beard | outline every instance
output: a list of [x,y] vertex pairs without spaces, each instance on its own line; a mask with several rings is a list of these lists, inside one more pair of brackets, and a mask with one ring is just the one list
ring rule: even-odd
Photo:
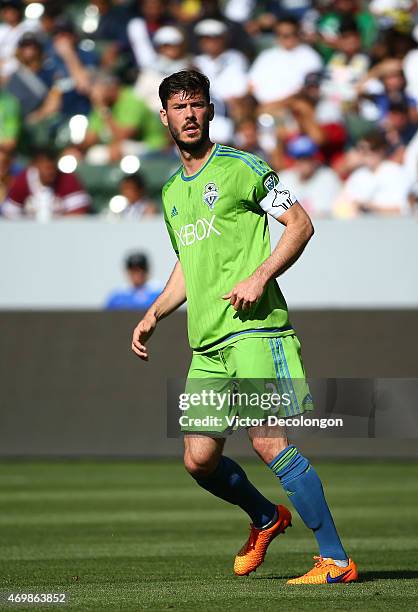
[[[188,153],[194,153],[199,151],[209,140],[209,119],[205,118],[201,124],[191,123],[182,126],[181,130],[177,130],[171,125],[168,126],[171,134],[176,144],[179,149]],[[188,125],[200,129],[200,135],[198,138],[191,140],[182,140],[182,134]]]

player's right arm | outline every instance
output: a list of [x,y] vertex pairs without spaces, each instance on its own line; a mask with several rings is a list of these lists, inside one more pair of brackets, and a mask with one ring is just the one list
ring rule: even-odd
[[149,358],[147,346],[147,341],[151,336],[159,320],[163,319],[175,310],[186,301],[186,293],[184,277],[182,267],[180,261],[177,262],[164,289],[148,310],[143,318],[134,329],[131,348],[142,360],[148,361]]

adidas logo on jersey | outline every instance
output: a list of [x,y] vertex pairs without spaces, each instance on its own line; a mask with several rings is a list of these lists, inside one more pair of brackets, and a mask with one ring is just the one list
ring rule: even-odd
[[181,227],[179,232],[175,230],[176,235],[182,246],[190,246],[196,242],[206,239],[213,233],[221,236],[221,232],[213,225],[216,218],[214,214],[210,220],[205,218],[197,220],[195,224],[188,224]]
[[171,211],[171,218],[172,218],[178,215],[178,211],[176,207],[177,206],[173,206],[172,210]]

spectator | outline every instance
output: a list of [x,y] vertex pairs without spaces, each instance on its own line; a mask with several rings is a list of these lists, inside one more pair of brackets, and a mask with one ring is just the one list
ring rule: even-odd
[[312,72],[305,76],[304,85],[300,93],[300,96],[310,101],[315,106],[315,117],[318,122],[323,125],[330,124],[342,124],[344,120],[343,111],[339,102],[333,99],[326,97],[323,93],[322,86],[325,74],[324,75],[324,71],[319,72]]
[[197,69],[208,76],[211,83],[211,97],[215,107],[215,117],[211,124],[210,130],[211,138],[225,143],[231,140],[233,135],[233,123],[231,119],[240,115],[240,108],[247,91],[247,75],[248,63],[244,55],[239,51],[227,48],[227,26],[223,22],[213,19],[205,19],[196,24],[194,31],[199,41],[200,54],[195,57],[194,63]]
[[[130,2],[119,3],[112,0],[90,0],[90,6],[85,12],[92,10],[91,4],[98,10],[97,16],[87,17],[88,29],[93,31],[88,35],[94,42],[95,51],[99,58],[101,69],[110,70],[121,75],[126,82],[132,83],[138,74],[135,60],[128,36],[127,27],[129,22],[135,15]],[[85,28],[85,22],[82,27]]]
[[224,3],[217,0],[201,0],[199,9],[191,23],[185,25],[189,42],[189,47],[195,56],[200,52],[198,40],[195,30],[196,26],[201,22],[207,20],[214,20],[226,24],[228,35],[228,47],[240,51],[250,58],[254,52],[254,46],[252,38],[249,36],[242,24],[234,20],[229,19],[225,14],[225,10]]
[[270,153],[263,148],[256,119],[252,116],[245,116],[237,124],[235,134],[235,144],[241,149],[256,155],[264,159],[268,159]]
[[199,22],[195,27],[195,33],[198,37],[199,41],[200,54],[195,58],[194,63],[198,70],[205,74],[211,82],[211,93],[213,97],[227,103],[245,95],[247,90],[247,78],[248,62],[242,53],[234,49],[229,49],[227,45],[227,27],[223,22],[212,19],[206,19]]
[[135,252],[128,256],[125,262],[125,269],[131,286],[127,289],[114,291],[108,299],[105,306],[106,310],[145,310],[152,304],[161,292],[162,288],[158,283],[149,280],[149,264],[147,256],[140,252]]
[[60,111],[66,118],[78,114],[88,114],[90,107],[89,95],[92,74],[98,65],[98,58],[94,52],[86,49],[79,43],[73,23],[67,17],[60,17],[55,20],[52,38],[48,41],[45,51],[46,58],[44,68],[53,74],[54,85],[62,94]]
[[52,71],[44,67],[44,61],[43,46],[38,35],[31,33],[26,33],[19,41],[16,52],[16,65],[15,70],[6,83],[7,90],[15,96],[20,104],[22,114],[26,122],[34,124],[49,118],[58,112],[61,102],[61,91],[54,84]]
[[93,34],[93,39],[105,45],[101,55],[101,66],[110,68],[117,63],[121,55],[130,55],[131,50],[127,32],[127,26],[133,15],[127,6],[114,4],[111,0],[91,0],[91,4],[98,8],[99,18],[97,28]]
[[351,110],[346,113],[346,125],[352,141],[356,142],[366,135],[378,125],[384,130],[389,106],[401,104],[407,106],[409,119],[414,124],[417,120],[416,100],[407,95],[405,88],[406,83],[401,69],[402,65],[400,60],[393,58],[389,58],[374,66],[358,86],[359,96],[356,103],[352,105]]
[[20,0],[1,0],[0,5],[0,15],[1,19],[0,28],[0,77],[8,77],[13,71],[15,67],[13,60],[18,42],[24,33],[39,29],[39,23],[35,20],[28,20],[24,19],[24,3]]
[[145,100],[152,110],[158,112],[161,107],[161,103],[158,94],[159,85],[165,77],[175,72],[189,68],[191,65],[191,59],[186,53],[184,35],[179,29],[173,26],[164,26],[155,32],[154,43],[157,53],[155,60],[151,66],[145,68],[140,72],[135,85],[135,91],[139,97]]
[[146,187],[143,178],[137,174],[132,174],[123,178],[120,184],[120,194],[126,199],[127,205],[125,209],[121,212],[121,217],[134,221],[156,215],[158,212],[156,204],[146,195]]
[[396,59],[387,59],[372,69],[369,73],[368,78],[365,83],[361,86],[360,90],[375,106],[374,119],[379,122],[384,121],[392,103],[403,103],[407,108],[407,112],[410,116],[410,120],[414,121],[418,118],[417,109],[417,100],[406,93],[406,81],[402,69],[402,63]]
[[405,101],[394,102],[390,103],[386,117],[383,125],[386,138],[389,144],[389,154],[392,160],[402,164],[404,156],[405,150],[417,132],[418,127],[418,123],[411,121],[408,111],[408,107]]
[[44,9],[42,14],[40,18],[40,26],[45,42],[51,38],[53,34],[55,29],[56,21],[62,17],[63,9],[61,0],[48,0],[44,5]]
[[262,106],[275,115],[277,123],[278,146],[273,153],[272,161],[277,170],[287,166],[285,144],[298,135],[307,135],[320,149],[322,158],[325,162],[334,166],[342,155],[346,141],[346,131],[343,123],[344,119],[340,105],[332,99],[321,97],[321,90],[322,74],[317,72],[308,74],[305,79],[304,85],[299,94]]
[[[31,150],[52,142],[76,157],[85,156],[85,167],[98,207],[109,200],[117,189],[111,174],[106,182],[88,172],[88,164],[119,163],[127,155],[153,155],[169,146],[168,139],[160,123],[158,86],[166,75],[194,66],[211,78],[211,92],[217,115],[210,127],[211,138],[262,156],[278,171],[289,169],[305,188],[331,166],[350,187],[353,176],[373,175],[373,184],[379,183],[381,168],[369,166],[373,151],[364,153],[365,136],[378,128],[386,138],[385,161],[390,161],[388,172],[395,174],[403,164],[411,184],[418,181],[418,125],[416,61],[418,50],[412,33],[418,0],[345,0],[325,1],[299,0],[241,0],[89,0],[97,10],[82,8],[79,31],[67,17],[74,12],[57,0],[47,0],[40,20],[24,18],[27,1],[0,0],[0,148],[28,156]],[[156,212],[155,204],[150,204],[140,186],[128,178],[119,188],[130,203],[119,216],[138,218]],[[378,209],[372,199],[366,203],[355,200],[339,210],[340,215]],[[312,143],[317,152],[311,157],[292,156],[293,145],[301,139]],[[313,45],[328,59],[325,67]],[[111,67],[111,72],[97,71],[98,66]],[[119,198],[112,208],[118,210],[123,201]],[[127,158],[120,167],[130,168]],[[247,67],[258,49],[256,60]],[[383,204],[390,213],[392,205]]]
[[328,9],[323,10],[322,14],[317,13],[317,21],[315,25],[315,36],[309,40],[317,43],[317,47],[324,59],[327,61],[331,58],[334,52],[338,48],[341,24],[347,18],[354,18],[361,40],[361,46],[366,49],[371,48],[376,39],[378,30],[375,18],[367,8],[367,4],[359,0],[336,0],[328,3]]
[[250,82],[250,91],[261,105],[261,112],[263,108],[263,104],[281,100],[295,94],[302,88],[305,78],[308,73],[321,70],[322,66],[321,58],[311,47],[301,42],[298,23],[289,18],[284,18],[276,25],[277,45],[272,48],[261,52],[251,67],[249,76]]
[[282,111],[284,116],[278,130],[279,140],[286,142],[298,135],[304,135],[309,136],[317,146],[321,147],[323,158],[328,162],[334,161],[334,156],[339,153],[345,141],[345,132],[341,125],[329,123],[324,124],[320,124],[316,116],[316,110],[315,103],[312,98],[305,97],[301,94],[290,98],[285,101]]
[[[342,110],[341,105],[335,100],[322,95],[322,87],[323,73],[311,73],[306,76],[304,86],[301,92],[301,98],[309,102],[314,110],[314,115],[312,118],[308,112],[305,119],[302,112],[298,115],[302,120],[299,124],[300,133],[305,133],[311,137],[320,148],[324,160],[333,167],[338,160],[342,156],[347,139],[347,135],[344,123],[345,119]],[[315,123],[320,129],[313,129]]]
[[356,98],[356,84],[364,77],[368,70],[370,61],[369,57],[365,53],[361,51],[361,41],[359,32],[354,18],[350,17],[346,17],[340,24],[339,31],[339,37],[335,44],[337,51],[331,58],[327,65],[325,73],[326,77],[322,86],[322,93],[329,98],[340,102],[351,101]]
[[308,213],[315,217],[330,217],[333,213],[333,206],[341,187],[341,182],[336,173],[329,167],[322,165],[319,147],[307,136],[298,136],[289,142],[287,146],[288,154],[294,161],[292,168],[281,172],[280,178],[297,196],[298,200]]
[[142,0],[137,3],[140,16],[136,17],[129,21],[127,28],[128,36],[138,69],[142,69],[152,65],[156,58],[156,52],[152,41],[157,30],[168,23],[168,18],[165,11],[165,6],[163,0]]
[[368,9],[376,18],[382,29],[386,29],[395,25],[400,29],[398,30],[406,32],[410,30],[410,26],[413,16],[413,14],[416,10],[416,0],[372,0],[369,3]]
[[2,151],[13,152],[16,147],[19,135],[21,124],[21,111],[19,102],[16,97],[11,94],[0,87],[0,147]]
[[352,153],[352,162],[356,169],[350,174],[337,199],[336,206],[338,216],[353,216],[359,213],[373,213],[388,216],[392,216],[407,213],[409,209],[408,198],[412,183],[405,169],[397,163],[385,159],[388,152],[388,144],[383,134],[379,132],[374,132],[362,139]]
[[247,75],[248,63],[246,58],[239,50],[227,48],[228,35],[226,23],[215,19],[204,19],[196,24],[194,32],[198,38],[200,52],[195,58],[194,63],[197,69],[207,75],[211,83],[211,96],[215,109],[215,116],[210,126],[211,139],[226,142],[232,141],[234,128],[233,119],[241,116],[247,90]]
[[85,138],[81,146],[83,150],[87,150],[87,162],[94,164],[101,164],[118,161],[123,156],[129,154],[140,154],[148,151],[165,148],[166,144],[166,136],[159,119],[151,110],[142,99],[138,98],[132,87],[123,87],[116,76],[105,73],[100,73],[95,76],[91,90],[92,111],[89,117],[88,128]]
[[34,155],[30,166],[17,175],[12,183],[7,197],[1,208],[1,213],[6,217],[12,219],[23,217],[33,218],[42,221],[46,221],[53,217],[87,213],[90,205],[90,198],[81,185],[75,173],[63,173],[58,169],[55,152],[45,149],[40,149]]

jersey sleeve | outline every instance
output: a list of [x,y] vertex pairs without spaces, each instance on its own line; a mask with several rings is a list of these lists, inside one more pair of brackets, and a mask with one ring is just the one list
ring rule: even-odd
[[269,214],[275,218],[279,217],[287,211],[297,200],[294,194],[281,182],[277,173],[268,166],[265,162],[256,157],[258,163],[257,168],[258,172],[253,172],[253,180],[250,190],[245,199],[246,206],[250,209],[259,213],[264,212]]

